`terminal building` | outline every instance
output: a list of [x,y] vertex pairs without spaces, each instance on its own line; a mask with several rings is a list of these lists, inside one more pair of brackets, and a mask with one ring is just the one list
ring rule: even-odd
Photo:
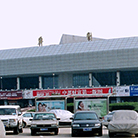
[[[92,41],[88,41],[86,37],[70,35],[63,34],[59,44],[58,45],[38,46],[33,47],[12,49],[4,50],[0,50],[0,87],[1,91],[23,90],[42,89],[57,89],[68,88],[103,87],[108,87],[131,86],[138,85],[138,37],[130,37],[110,39],[92,38]],[[134,100],[137,101],[137,95]]]

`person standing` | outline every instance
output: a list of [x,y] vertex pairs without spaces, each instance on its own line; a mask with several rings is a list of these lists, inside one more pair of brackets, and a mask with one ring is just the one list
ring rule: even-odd
[[41,46],[42,46],[43,40],[42,36],[41,35],[38,39],[38,45]]

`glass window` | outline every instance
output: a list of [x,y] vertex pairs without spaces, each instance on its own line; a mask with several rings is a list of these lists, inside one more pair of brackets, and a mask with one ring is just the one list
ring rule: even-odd
[[126,85],[124,84],[129,85],[136,84],[134,85],[138,84],[138,71],[123,71],[121,72],[120,73],[120,85]]
[[39,77],[21,77],[20,80],[20,89],[32,89],[30,88],[34,89],[39,88]]
[[73,86],[76,87],[80,87],[78,86],[82,87],[89,86],[89,74],[73,74]]
[[74,119],[75,120],[97,120],[98,118],[96,114],[94,113],[80,113],[76,114],[76,115]]
[[23,114],[23,117],[32,117],[32,114],[30,113],[27,113]]
[[104,86],[108,85],[111,86],[115,86],[116,84],[116,72],[105,72],[101,73],[92,73],[93,77],[92,82],[92,84],[96,87],[100,85],[100,86]]
[[58,88],[58,76],[56,75],[53,76],[53,75],[49,76],[43,76],[42,79],[42,85],[43,89],[51,88],[52,90],[55,86],[55,88]]
[[11,115],[16,114],[16,109],[12,108],[1,108],[0,111],[0,115]]
[[2,78],[0,83],[1,83],[0,87],[3,87],[1,89],[5,90],[5,89],[9,90],[13,89],[17,89],[17,79],[15,78]]

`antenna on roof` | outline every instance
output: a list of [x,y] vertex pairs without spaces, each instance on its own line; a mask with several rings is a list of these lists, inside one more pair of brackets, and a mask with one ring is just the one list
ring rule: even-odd
[[92,41],[92,34],[93,33],[89,32],[87,34],[87,39],[88,41]]

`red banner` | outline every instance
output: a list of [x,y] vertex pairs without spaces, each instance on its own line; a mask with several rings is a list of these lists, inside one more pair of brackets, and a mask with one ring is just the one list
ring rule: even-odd
[[1,91],[0,94],[0,99],[5,99],[12,100],[23,99],[22,95],[22,91]]
[[74,89],[54,89],[38,90],[34,90],[33,92],[33,96],[36,97],[50,96],[55,95],[68,95],[70,96],[77,95],[81,96],[80,95],[84,96],[82,95],[93,95],[94,97],[98,96],[100,97],[106,94],[108,94],[112,93],[112,87],[107,87],[109,88],[105,87],[107,88],[90,88]]

